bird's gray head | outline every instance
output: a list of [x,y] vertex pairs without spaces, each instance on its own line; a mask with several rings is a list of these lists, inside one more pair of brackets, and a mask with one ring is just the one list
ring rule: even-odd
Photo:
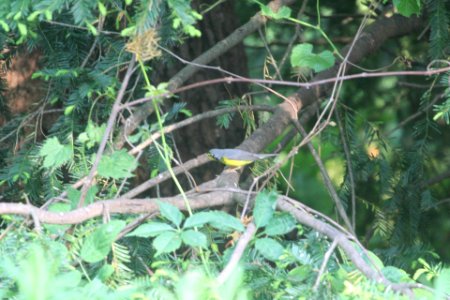
[[211,149],[209,152],[209,156],[214,159],[219,160],[222,158],[223,154],[221,150],[222,149]]

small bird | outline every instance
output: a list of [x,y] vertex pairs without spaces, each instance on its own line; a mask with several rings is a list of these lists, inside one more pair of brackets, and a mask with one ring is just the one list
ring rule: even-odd
[[230,167],[240,167],[251,163],[257,160],[265,159],[267,158],[276,156],[278,154],[261,154],[253,153],[246,151],[238,149],[211,149],[209,152],[209,156],[213,159],[215,159]]

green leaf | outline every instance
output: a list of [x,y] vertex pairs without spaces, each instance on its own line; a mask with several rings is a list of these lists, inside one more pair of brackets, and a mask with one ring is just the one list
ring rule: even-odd
[[255,244],[255,248],[267,259],[273,261],[274,261],[278,260],[281,255],[283,254],[284,250],[283,246],[281,244],[274,240],[270,238],[261,238],[263,239],[258,239]]
[[77,140],[81,143],[87,145],[85,146],[89,149],[96,145],[100,143],[103,137],[104,133],[106,129],[106,124],[104,123],[100,126],[91,121],[88,121],[88,124],[85,131],[79,135]]
[[288,276],[289,280],[294,282],[299,283],[304,281],[309,278],[310,278],[311,274],[313,271],[312,267],[309,265],[303,265],[301,266],[295,267],[295,268],[289,271]]
[[319,72],[329,68],[334,65],[335,59],[332,52],[327,50],[317,54],[312,53],[313,47],[311,44],[306,43],[297,45],[293,48],[290,59],[292,67],[305,67],[310,68],[317,72]]
[[64,115],[66,116],[71,114],[71,113],[75,107],[75,105],[70,105],[66,107],[64,111]]
[[185,222],[183,227],[185,228],[200,227],[206,224],[208,224],[217,229],[226,231],[233,230],[240,231],[241,233],[245,229],[243,225],[240,220],[224,212],[220,211],[211,211],[207,212],[202,212],[196,213],[189,217]]
[[98,4],[99,11],[102,16],[106,16],[107,12],[107,10],[103,3],[100,2],[100,1],[96,4]]
[[122,30],[120,34],[122,37],[133,36],[135,34],[136,30],[136,26],[132,26],[127,28],[126,28]]
[[53,137],[46,140],[40,150],[39,155],[44,158],[43,166],[46,168],[55,168],[59,167],[67,162],[72,158],[73,154],[72,149],[70,145],[61,145],[57,137]]
[[19,30],[19,32],[22,36],[26,36],[28,31],[27,32],[27,28],[25,24],[21,23],[17,23],[17,26]]
[[264,233],[270,236],[281,235],[285,234],[293,230],[296,226],[296,220],[288,213],[283,213],[281,214],[276,214],[271,218],[269,222],[265,227]]
[[207,246],[207,239],[206,235],[200,232],[192,230],[186,230],[181,233],[181,237],[184,243],[192,247],[199,247],[206,248]]
[[112,265],[108,264],[104,264],[97,273],[96,278],[102,281],[102,282],[106,282],[114,273],[115,269]]
[[85,239],[81,249],[80,256],[83,260],[90,263],[94,263],[99,261],[105,258],[108,254],[111,248],[112,244],[121,230],[125,227],[126,223],[120,220],[115,220],[108,223],[104,224],[99,227]]
[[5,32],[9,32],[10,31],[10,27],[9,26],[5,21],[1,20],[0,21],[0,25],[3,29]]
[[170,231],[174,231],[173,227],[165,223],[157,222],[153,222],[145,224],[144,224],[140,226],[126,236],[134,236],[146,238],[150,237],[154,237],[163,233]]
[[420,0],[394,0],[393,3],[394,5],[397,9],[400,14],[406,17],[410,17],[413,14],[417,14],[417,16],[420,12],[421,4]]
[[32,13],[27,17],[27,21],[31,22],[35,20],[42,12],[38,10],[36,11],[35,11]]
[[[78,190],[72,187],[69,187],[67,196],[71,203],[71,208],[73,209],[77,208],[81,194],[81,191]],[[94,202],[95,198],[96,195],[98,191],[98,186],[94,185],[89,188],[85,198],[85,205],[88,205]]]
[[180,226],[181,222],[184,218],[184,216],[177,207],[165,202],[158,201],[159,208],[162,216],[167,219],[171,221],[172,223],[178,227]]
[[181,245],[182,240],[177,232],[165,232],[154,239],[153,244],[153,246],[157,251],[158,252],[154,255],[157,256],[163,253],[168,253],[177,250]]
[[449,286],[450,278],[450,269],[448,268],[447,268],[442,270],[438,276],[435,281],[435,295],[434,299],[436,300],[441,299],[445,299],[450,293],[450,284]]
[[253,210],[253,215],[255,224],[257,228],[260,228],[266,226],[272,217],[276,207],[276,201],[278,196],[276,192],[272,191],[268,192],[269,191],[261,191],[256,197],[255,202],[255,206]]
[[86,23],[85,21],[86,26],[91,33],[95,36],[98,36],[99,32],[98,34],[97,28],[90,23],[86,21]]
[[110,177],[114,179],[117,179],[130,177],[134,174],[130,173],[137,167],[137,163],[135,159],[132,155],[128,154],[126,150],[122,149],[112,153],[111,155],[104,155],[101,159],[99,164],[98,171],[99,175],[105,177]]
[[278,20],[288,18],[291,16],[291,10],[290,8],[286,6],[281,6],[283,7],[279,8],[277,12],[275,12],[268,6],[261,6],[261,9],[262,15],[266,16],[273,19]]
[[412,281],[409,276],[404,270],[392,266],[388,266],[381,269],[382,273],[386,278],[387,279],[394,283],[406,283]]

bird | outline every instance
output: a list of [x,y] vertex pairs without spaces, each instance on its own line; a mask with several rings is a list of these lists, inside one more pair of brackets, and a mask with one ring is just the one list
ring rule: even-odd
[[253,153],[246,151],[238,149],[211,149],[208,154],[210,158],[217,160],[221,162],[227,166],[234,167],[239,167],[247,165],[257,160],[265,159],[267,158],[276,156],[278,154],[269,154]]

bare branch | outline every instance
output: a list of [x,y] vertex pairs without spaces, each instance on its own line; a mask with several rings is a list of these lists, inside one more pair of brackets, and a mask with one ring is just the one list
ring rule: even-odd
[[242,256],[248,244],[256,231],[256,227],[254,223],[250,223],[247,227],[246,231],[244,233],[240,238],[235,248],[227,265],[222,271],[217,278],[217,282],[221,285],[227,280],[234,270],[238,264],[240,259]]

